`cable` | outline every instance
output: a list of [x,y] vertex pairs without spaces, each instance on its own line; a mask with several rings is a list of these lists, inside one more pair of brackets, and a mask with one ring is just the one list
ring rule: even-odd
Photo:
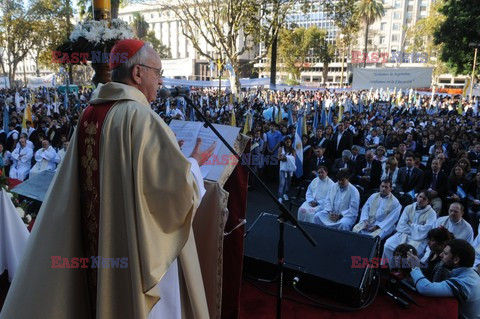
[[357,307],[348,307],[336,306],[324,303],[321,302],[309,296],[297,287],[297,283],[300,281],[298,277],[294,277],[293,286],[294,290],[305,298],[313,303],[318,307],[327,309],[329,310],[345,312],[351,312],[360,310],[364,309],[372,304],[376,296],[377,296],[380,285],[380,276],[377,272],[377,275],[373,277],[376,278],[376,285],[374,293],[370,292],[369,296],[365,302],[361,306]]
[[[377,296],[380,285],[380,275],[378,272],[374,279],[376,279],[376,284],[375,289],[371,291],[367,299],[361,306],[357,307],[346,307],[336,306],[328,304],[323,303],[309,296],[299,289],[296,285],[300,280],[298,276],[294,277],[293,282],[293,287],[295,291],[305,298],[311,302],[305,302],[296,298],[289,297],[284,295],[283,299],[291,301],[303,305],[335,311],[346,312],[351,312],[361,310],[371,305]],[[279,277],[277,276],[270,281],[252,276],[244,273],[244,279],[254,286],[256,288],[266,294],[272,296],[276,296],[276,294],[263,288],[259,286],[257,282],[264,282],[271,283]]]

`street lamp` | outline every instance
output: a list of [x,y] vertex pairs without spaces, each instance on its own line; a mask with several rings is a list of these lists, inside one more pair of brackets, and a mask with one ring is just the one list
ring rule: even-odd
[[477,51],[480,46],[480,42],[471,42],[470,44],[469,42],[469,47],[471,47],[475,48],[474,55],[474,61],[473,65],[471,82],[470,86],[470,90],[469,97],[470,95],[470,100],[473,101],[472,92],[473,94],[474,77],[475,73],[476,63]]

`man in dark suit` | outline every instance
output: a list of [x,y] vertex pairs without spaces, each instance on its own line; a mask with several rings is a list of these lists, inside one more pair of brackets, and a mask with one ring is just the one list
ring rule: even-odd
[[397,187],[396,189],[398,192],[402,192],[407,193],[413,190],[417,193],[422,189],[423,181],[423,171],[418,168],[414,167],[415,159],[413,153],[407,152],[405,156],[405,160],[406,166],[400,168],[395,183]]
[[422,189],[428,189],[433,197],[431,204],[432,208],[439,214],[442,208],[442,198],[446,198],[447,194],[448,175],[441,171],[441,161],[438,159],[434,159],[431,164],[431,169],[426,171],[424,174]]
[[353,145],[351,149],[352,156],[351,157],[352,162],[353,161],[355,169],[360,163],[362,163],[365,159],[365,155],[359,154],[359,150],[358,146],[354,145]]
[[353,160],[352,162],[351,158],[352,154],[349,150],[344,150],[342,153],[342,157],[335,160],[329,173],[329,177],[330,175],[332,179],[335,179],[339,171],[343,169],[348,169],[350,178],[348,179],[351,180],[355,173]]
[[340,123],[337,125],[337,129],[336,131],[333,135],[333,147],[335,156],[335,160],[341,157],[344,150],[350,150],[353,144],[353,136],[350,131],[345,131],[344,124],[345,123]]
[[478,144],[475,144],[474,148],[472,151],[468,152],[468,160],[470,161],[472,169],[473,168],[474,168],[478,169],[480,164],[480,143],[476,143]]
[[324,148],[320,146],[316,146],[314,149],[314,152],[316,156],[311,159],[310,169],[311,173],[309,179],[312,179],[316,177],[316,172],[318,171],[318,167],[321,166],[325,166],[330,172],[331,166],[332,164],[330,160],[324,156],[325,148]]
[[355,168],[355,178],[356,182],[364,188],[366,192],[372,192],[372,189],[379,188],[381,180],[382,170],[382,166],[380,161],[374,159],[374,155],[372,150],[368,150],[365,155],[365,157]]

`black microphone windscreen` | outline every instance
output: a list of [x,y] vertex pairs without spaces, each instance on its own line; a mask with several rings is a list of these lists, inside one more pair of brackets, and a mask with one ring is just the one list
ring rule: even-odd
[[170,90],[164,87],[162,87],[159,92],[160,97],[163,98],[167,98],[171,96],[171,94]]

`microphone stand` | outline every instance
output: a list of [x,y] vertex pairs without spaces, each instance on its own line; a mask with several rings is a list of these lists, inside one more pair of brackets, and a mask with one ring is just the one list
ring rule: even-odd
[[[315,247],[318,246],[316,242],[306,230],[299,224],[297,220],[286,207],[281,203],[280,203],[276,197],[253,170],[250,166],[244,163],[248,170],[254,177],[275,203],[280,211],[280,215],[277,219],[279,223],[279,236],[277,248],[277,263],[279,278],[277,289],[276,318],[281,319],[281,308],[283,293],[283,276],[285,259],[284,256],[284,223],[289,222],[296,228],[300,230],[304,237]],[[203,114],[199,108],[195,105],[189,97],[183,96],[188,105],[197,113],[204,123],[204,127],[209,127],[214,133],[230,151],[240,162],[241,158],[240,156],[228,143],[221,135],[207,118]]]

